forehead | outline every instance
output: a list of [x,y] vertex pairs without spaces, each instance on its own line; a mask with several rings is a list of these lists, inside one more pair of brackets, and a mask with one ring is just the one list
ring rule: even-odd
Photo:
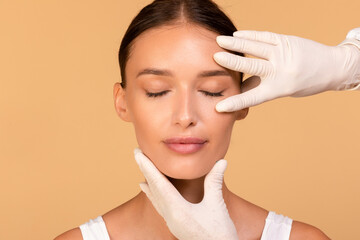
[[149,29],[144,32],[137,37],[134,42],[139,45],[139,42],[151,40],[160,40],[163,44],[165,41],[177,40],[198,40],[206,41],[210,43],[213,43],[219,34],[209,30],[202,26],[190,23],[176,23],[169,25],[165,25]]
[[217,33],[208,30],[200,26],[187,24],[181,24],[183,25],[164,26],[148,30],[140,35],[134,42],[127,65],[127,72],[130,73],[137,70],[150,67],[172,69],[180,71],[184,71],[201,70],[211,68],[223,69],[213,60],[213,54],[219,51],[225,51],[217,45],[216,40]]

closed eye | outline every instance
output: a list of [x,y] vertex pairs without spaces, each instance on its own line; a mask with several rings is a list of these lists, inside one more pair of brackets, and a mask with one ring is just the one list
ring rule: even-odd
[[222,93],[225,91],[217,92],[213,93],[215,92],[211,92],[200,90],[200,92],[202,92],[205,96],[216,97],[220,97],[224,95]]
[[[202,90],[199,90],[199,92],[202,92],[205,96],[214,97],[220,97],[224,95],[222,93],[225,91],[215,92],[210,92]],[[152,93],[154,92],[146,92],[146,95],[149,97],[153,98],[160,97],[168,93],[170,91],[168,90],[160,92]]]
[[146,95],[149,97],[153,97],[153,98],[162,96],[169,92],[169,90],[160,92],[155,93],[151,92],[146,92]]

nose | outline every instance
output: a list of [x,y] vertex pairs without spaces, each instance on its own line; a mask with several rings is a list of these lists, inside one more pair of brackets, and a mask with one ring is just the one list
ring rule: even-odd
[[183,128],[187,128],[191,126],[195,126],[198,121],[197,106],[194,96],[193,98],[190,93],[186,93],[182,94],[179,94],[174,102],[173,107],[173,123]]

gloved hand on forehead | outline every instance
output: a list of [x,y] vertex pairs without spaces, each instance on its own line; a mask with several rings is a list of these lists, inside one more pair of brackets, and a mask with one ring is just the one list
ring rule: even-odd
[[172,184],[138,148],[134,152],[136,161],[145,177],[147,182],[140,184],[141,189],[147,196],[159,214],[164,218],[171,233],[180,240],[220,240],[218,239],[234,240],[238,239],[236,228],[229,215],[222,193],[222,187],[224,172],[227,165],[227,161],[223,159],[218,161],[214,166],[210,172],[206,175],[204,183],[204,198],[200,203],[194,204],[187,201],[182,196]]
[[217,39],[218,44],[225,49],[248,54],[258,58],[241,57],[227,52],[216,53],[214,56],[215,61],[222,66],[230,69],[252,75],[255,75],[244,82],[252,84],[260,78],[260,84],[254,88],[238,95],[232,96],[218,103],[216,107],[217,111],[222,112],[230,112],[257,105],[267,101],[286,96],[299,97],[307,96],[330,90],[346,90],[359,86],[360,80],[360,46],[350,45],[346,44],[337,46],[327,46],[314,41],[294,36],[282,35],[269,32],[249,31],[239,31],[234,33],[234,37],[230,36],[219,36]]

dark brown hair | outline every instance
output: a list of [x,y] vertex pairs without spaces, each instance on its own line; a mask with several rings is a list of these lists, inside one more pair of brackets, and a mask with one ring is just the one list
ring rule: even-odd
[[[149,29],[175,23],[179,20],[199,25],[209,30],[217,33],[220,35],[231,35],[237,30],[235,26],[222,10],[217,5],[217,4],[210,0],[155,0],[150,4],[143,8],[130,24],[122,40],[118,57],[120,66],[122,82],[121,83],[122,87],[126,88],[126,81],[125,72],[126,64],[128,60],[134,40],[142,33]],[[240,75],[240,81],[243,77],[242,73]]]

